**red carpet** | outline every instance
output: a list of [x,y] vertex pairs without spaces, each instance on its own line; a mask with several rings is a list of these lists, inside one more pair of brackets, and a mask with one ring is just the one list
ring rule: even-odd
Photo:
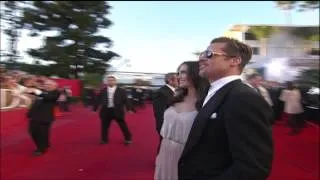
[[[155,132],[154,120],[152,110],[150,106],[140,110],[135,114],[127,114],[127,120],[128,124],[133,134],[133,144],[129,146],[123,146],[123,137],[120,130],[116,124],[112,124],[110,131],[110,144],[106,145],[99,145],[99,121],[97,113],[92,112],[79,106],[72,107],[72,113],[65,114],[54,123],[51,140],[52,147],[48,153],[40,157],[32,157],[31,153],[35,149],[27,133],[27,122],[24,116],[25,110],[18,110],[1,113],[1,180],[94,180],[153,180],[154,159],[158,138]],[[268,180],[315,180],[319,179],[319,136],[319,128],[310,126],[304,129],[302,133],[296,136],[287,136],[289,129],[280,123],[274,127],[274,137],[276,150],[272,174]]]

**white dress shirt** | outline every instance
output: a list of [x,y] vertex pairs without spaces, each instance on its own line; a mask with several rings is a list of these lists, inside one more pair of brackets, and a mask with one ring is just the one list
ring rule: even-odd
[[174,95],[176,93],[176,89],[170,85],[168,84],[165,85],[169,88],[170,88]]
[[114,106],[114,96],[117,86],[113,86],[115,87],[107,87],[108,95],[108,108],[113,108]]
[[213,82],[211,84],[210,88],[204,101],[203,106],[206,104],[217,91],[227,84],[235,80],[241,79],[241,76],[239,75],[233,75],[225,77],[224,77]]
[[39,95],[43,93],[42,91],[38,89],[34,89],[34,93],[37,95]]
[[173,92],[175,93],[175,88],[168,84],[165,85],[170,88],[172,91]]

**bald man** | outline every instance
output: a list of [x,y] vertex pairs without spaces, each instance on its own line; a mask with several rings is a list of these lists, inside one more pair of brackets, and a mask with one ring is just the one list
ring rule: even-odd
[[43,90],[32,88],[30,88],[26,91],[31,94],[36,95],[36,100],[35,100],[27,114],[27,116],[29,119],[29,132],[33,141],[37,148],[32,155],[37,156],[43,155],[48,149],[50,145],[49,142],[49,131],[54,120],[54,109],[57,100],[59,96],[59,92],[57,89],[57,82],[50,80],[45,80],[44,83]]

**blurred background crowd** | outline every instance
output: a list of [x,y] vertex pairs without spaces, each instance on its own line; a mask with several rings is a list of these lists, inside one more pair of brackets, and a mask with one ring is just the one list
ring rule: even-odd
[[[17,70],[7,70],[4,65],[1,65],[0,83],[1,93],[1,110],[3,110],[24,107],[30,107],[35,99],[35,96],[27,92],[28,87],[29,88],[44,89],[44,85],[45,81],[49,80],[51,78],[44,76],[34,75],[29,73]],[[72,96],[72,92],[68,86],[59,86],[60,96],[57,104],[62,111],[69,111],[68,104]]]
[[[107,86],[102,81],[98,86],[87,85],[83,82],[79,82],[80,96],[72,92],[72,85],[59,84],[59,78],[53,78],[45,76],[37,75],[17,70],[9,70],[3,65],[1,65],[1,72],[0,76],[1,86],[1,110],[24,107],[30,107],[34,99],[34,96],[25,92],[27,88],[33,88],[43,89],[43,83],[48,79],[57,80],[60,94],[57,105],[61,111],[65,112],[70,111],[69,104],[75,102],[81,102],[86,107],[92,108],[99,99],[98,98],[99,91]],[[312,120],[317,123],[319,123],[319,89],[315,87],[309,86],[295,82],[289,82],[281,83],[274,81],[266,81],[259,73],[253,72],[244,76],[243,79],[245,81],[251,86],[258,89],[260,93],[264,96],[267,102],[273,107],[275,114],[275,119],[281,119],[280,117],[285,110],[285,103],[291,100],[286,100],[281,97],[283,90],[290,89],[294,89],[298,91],[300,95],[295,101],[299,102],[303,108],[304,115],[304,119]],[[130,84],[120,83],[118,84],[126,90],[128,98],[135,108],[143,108],[145,104],[152,100],[152,93],[157,87],[143,83],[137,79],[135,82]]]

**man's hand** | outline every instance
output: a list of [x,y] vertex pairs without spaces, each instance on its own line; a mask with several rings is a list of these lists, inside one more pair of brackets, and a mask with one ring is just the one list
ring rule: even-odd
[[27,88],[25,92],[28,93],[33,93],[37,95],[39,95],[43,92],[41,90],[34,88],[28,88],[28,90]]
[[128,113],[133,114],[134,112],[130,110],[129,112],[128,110]]
[[34,93],[35,92],[34,88],[28,88],[24,91],[27,93]]

